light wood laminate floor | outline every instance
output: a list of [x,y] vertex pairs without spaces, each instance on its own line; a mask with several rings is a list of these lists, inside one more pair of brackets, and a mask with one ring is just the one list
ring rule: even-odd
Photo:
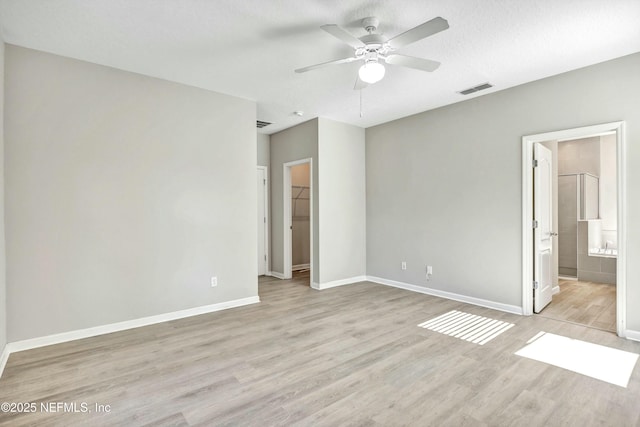
[[539,314],[545,317],[584,325],[613,332],[616,330],[616,286],[607,284],[559,279],[560,292],[553,296],[552,302]]
[[[636,366],[627,389],[515,355],[536,333],[544,331],[638,353],[640,344],[603,331],[536,316],[524,317],[366,282],[319,291],[308,288],[308,279],[302,274],[292,281],[260,278],[261,303],[117,333],[12,354],[0,383],[0,402],[86,402],[91,410],[95,404],[110,405],[109,413],[64,413],[0,414],[0,424],[13,426],[50,425],[130,426],[147,425],[260,426],[288,425],[301,426],[508,426],[640,426],[640,368]],[[515,323],[512,328],[482,347],[415,326],[453,309]]]

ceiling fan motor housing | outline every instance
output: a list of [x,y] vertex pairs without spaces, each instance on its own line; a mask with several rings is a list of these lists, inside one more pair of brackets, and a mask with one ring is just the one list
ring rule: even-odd
[[365,57],[375,56],[377,58],[378,55],[385,55],[389,50],[386,39],[382,36],[378,34],[367,34],[359,39],[366,45],[356,50],[356,57],[360,58]]
[[387,40],[382,35],[378,34],[369,34],[360,38],[361,41],[367,45],[376,45],[380,46],[386,42]]
[[364,28],[369,34],[359,38],[366,46],[356,50],[356,57],[365,57],[366,60],[376,60],[378,55],[387,53],[388,49],[388,45],[386,45],[387,40],[384,36],[375,33],[379,24],[379,20],[375,17],[370,17],[362,19],[362,24]]
[[379,20],[375,17],[367,17],[362,20],[362,24],[364,28],[368,33],[372,33],[376,31],[379,24]]

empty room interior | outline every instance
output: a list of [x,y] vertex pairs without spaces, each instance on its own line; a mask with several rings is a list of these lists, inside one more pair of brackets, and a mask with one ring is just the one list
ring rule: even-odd
[[640,1],[461,1],[248,1],[0,0],[0,418],[0,425],[369,426],[640,425],[640,119]]

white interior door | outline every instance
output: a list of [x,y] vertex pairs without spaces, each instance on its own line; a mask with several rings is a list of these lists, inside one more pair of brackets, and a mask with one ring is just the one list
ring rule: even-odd
[[258,275],[265,275],[267,270],[266,265],[267,260],[266,253],[266,211],[265,207],[266,203],[266,176],[265,169],[261,168],[257,168],[257,204],[258,246],[257,254],[258,270]]
[[537,162],[537,167],[534,168],[534,219],[537,223],[534,231],[534,312],[538,313],[551,302],[553,293],[552,272],[552,240],[554,235],[553,228],[553,216],[552,187],[553,181],[552,152],[537,142],[534,146],[534,158]]

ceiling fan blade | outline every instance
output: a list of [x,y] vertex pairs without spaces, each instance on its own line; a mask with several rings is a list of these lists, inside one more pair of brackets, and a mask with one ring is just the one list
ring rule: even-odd
[[360,90],[365,88],[369,86],[369,84],[363,81],[357,75],[356,80],[354,87],[354,90]]
[[320,28],[342,41],[355,49],[356,48],[363,47],[366,45],[357,38],[340,27],[334,24],[328,24],[320,26]]
[[392,54],[385,57],[385,61],[390,64],[397,65],[420,70],[424,71],[431,72],[435,71],[440,66],[440,62],[432,60],[396,54]]
[[388,42],[391,48],[397,49],[440,32],[449,28],[448,21],[441,17],[437,17],[409,30],[389,40]]
[[305,67],[295,70],[296,73],[302,73],[320,68],[327,67],[325,66],[335,65],[352,62],[359,59],[354,57],[350,57],[348,58],[340,59],[326,62]]

